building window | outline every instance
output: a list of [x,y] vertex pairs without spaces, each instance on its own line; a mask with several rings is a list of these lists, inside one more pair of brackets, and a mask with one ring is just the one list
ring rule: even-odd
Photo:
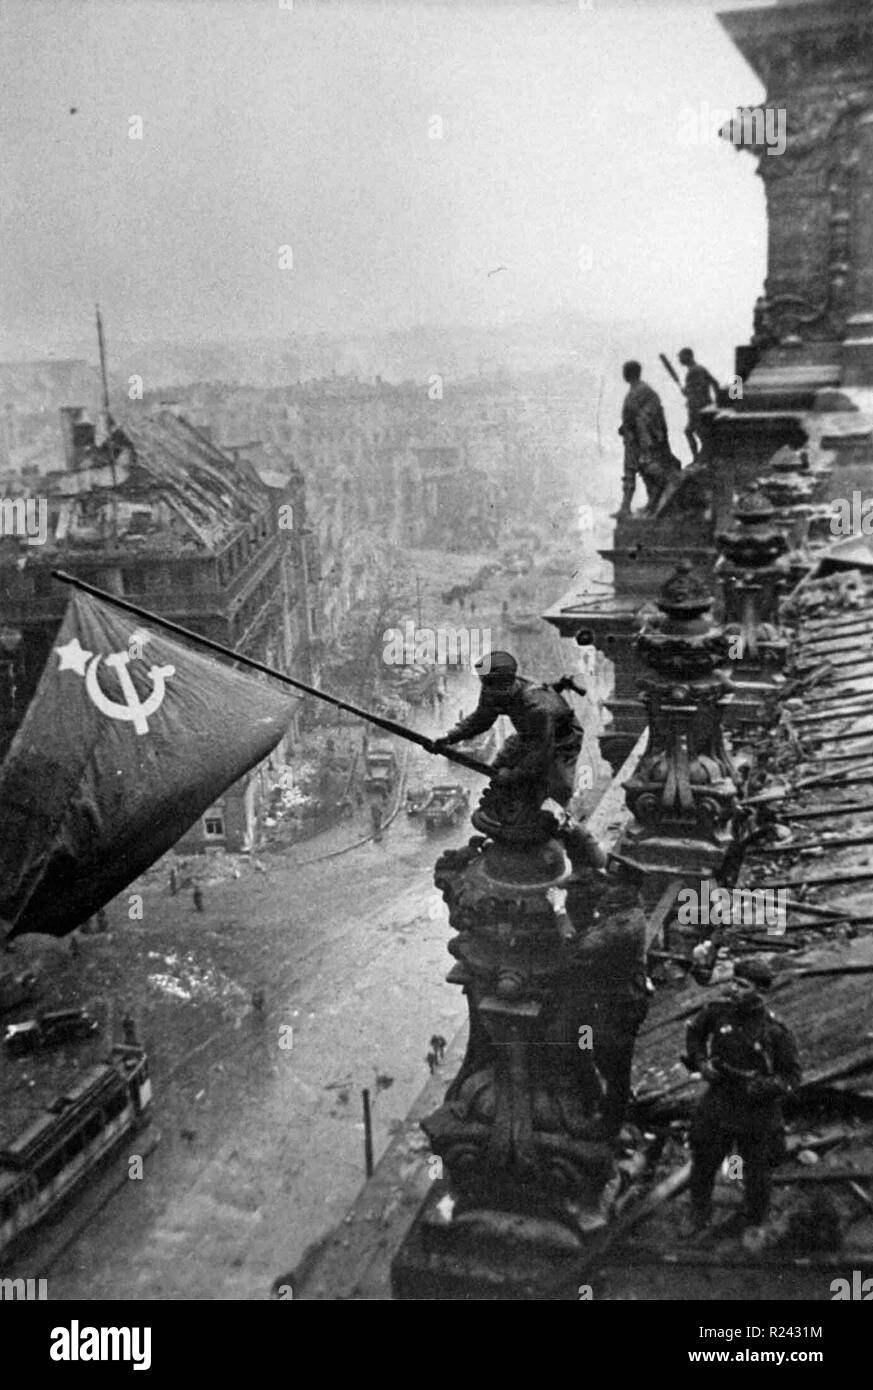
[[225,837],[225,824],[223,807],[212,807],[203,816],[204,835],[206,839],[217,839]]

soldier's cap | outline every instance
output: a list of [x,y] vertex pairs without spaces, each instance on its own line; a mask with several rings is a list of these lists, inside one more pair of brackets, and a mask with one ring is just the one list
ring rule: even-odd
[[753,959],[745,959],[735,963],[733,973],[736,978],[743,979],[754,985],[756,988],[769,989],[773,980],[773,972],[769,965],[762,961]]
[[678,352],[678,357],[680,361],[693,358],[694,354],[692,349],[688,347],[684,347]]
[[505,651],[492,651],[484,656],[474,667],[481,679],[495,679],[499,681],[505,681],[517,674],[518,666],[516,660],[511,654]]

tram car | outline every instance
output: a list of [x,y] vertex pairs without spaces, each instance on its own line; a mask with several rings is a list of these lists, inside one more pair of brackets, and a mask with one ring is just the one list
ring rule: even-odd
[[49,1215],[97,1166],[125,1135],[145,1125],[150,1117],[151,1093],[147,1055],[142,1047],[117,1044],[105,1062],[89,1069],[80,1079],[51,1103],[43,1114],[0,1150],[0,1251]]

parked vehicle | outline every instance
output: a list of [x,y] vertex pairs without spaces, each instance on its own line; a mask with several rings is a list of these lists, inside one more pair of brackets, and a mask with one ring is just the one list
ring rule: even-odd
[[34,999],[39,994],[37,975],[33,972],[27,971],[16,974],[11,970],[3,970],[0,974],[0,1012],[4,1012]]
[[35,1019],[7,1026],[4,1038],[4,1045],[9,1056],[22,1056],[45,1047],[55,1046],[65,1042],[87,1040],[99,1030],[99,1023],[83,1009],[71,1009],[46,1013]]
[[423,813],[430,804],[433,797],[433,789],[429,787],[408,789],[406,795],[406,812],[408,816],[415,816]]
[[470,791],[459,784],[442,784],[434,787],[431,800],[425,812],[425,826],[428,831],[446,827],[455,824],[464,817],[469,807]]
[[390,797],[397,780],[399,771],[397,759],[393,744],[389,739],[371,739],[367,747],[366,760],[366,772],[364,783],[366,791],[382,797],[386,800]]
[[106,1063],[90,1068],[48,1107],[44,1114],[0,1150],[0,1251],[49,1214],[130,1131],[143,1127],[149,1119],[151,1091],[146,1052],[139,1046],[115,1045]]

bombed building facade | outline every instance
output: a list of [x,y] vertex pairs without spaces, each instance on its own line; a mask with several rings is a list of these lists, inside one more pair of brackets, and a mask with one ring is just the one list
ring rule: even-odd
[[[47,526],[43,544],[32,544],[25,535],[5,534],[0,541],[0,587],[3,595],[0,737],[5,752],[37,686],[68,598],[50,571],[60,569],[264,663],[308,679],[318,628],[310,597],[313,548],[307,525],[304,482],[293,466],[265,482],[243,451],[223,452],[179,413],[167,408],[121,421],[101,416],[97,427],[79,407],[61,411],[65,467],[39,478]],[[252,848],[267,794],[284,758],[284,743],[266,767],[256,770],[211,808],[185,839],[182,847]],[[296,737],[295,713],[288,742]]]

